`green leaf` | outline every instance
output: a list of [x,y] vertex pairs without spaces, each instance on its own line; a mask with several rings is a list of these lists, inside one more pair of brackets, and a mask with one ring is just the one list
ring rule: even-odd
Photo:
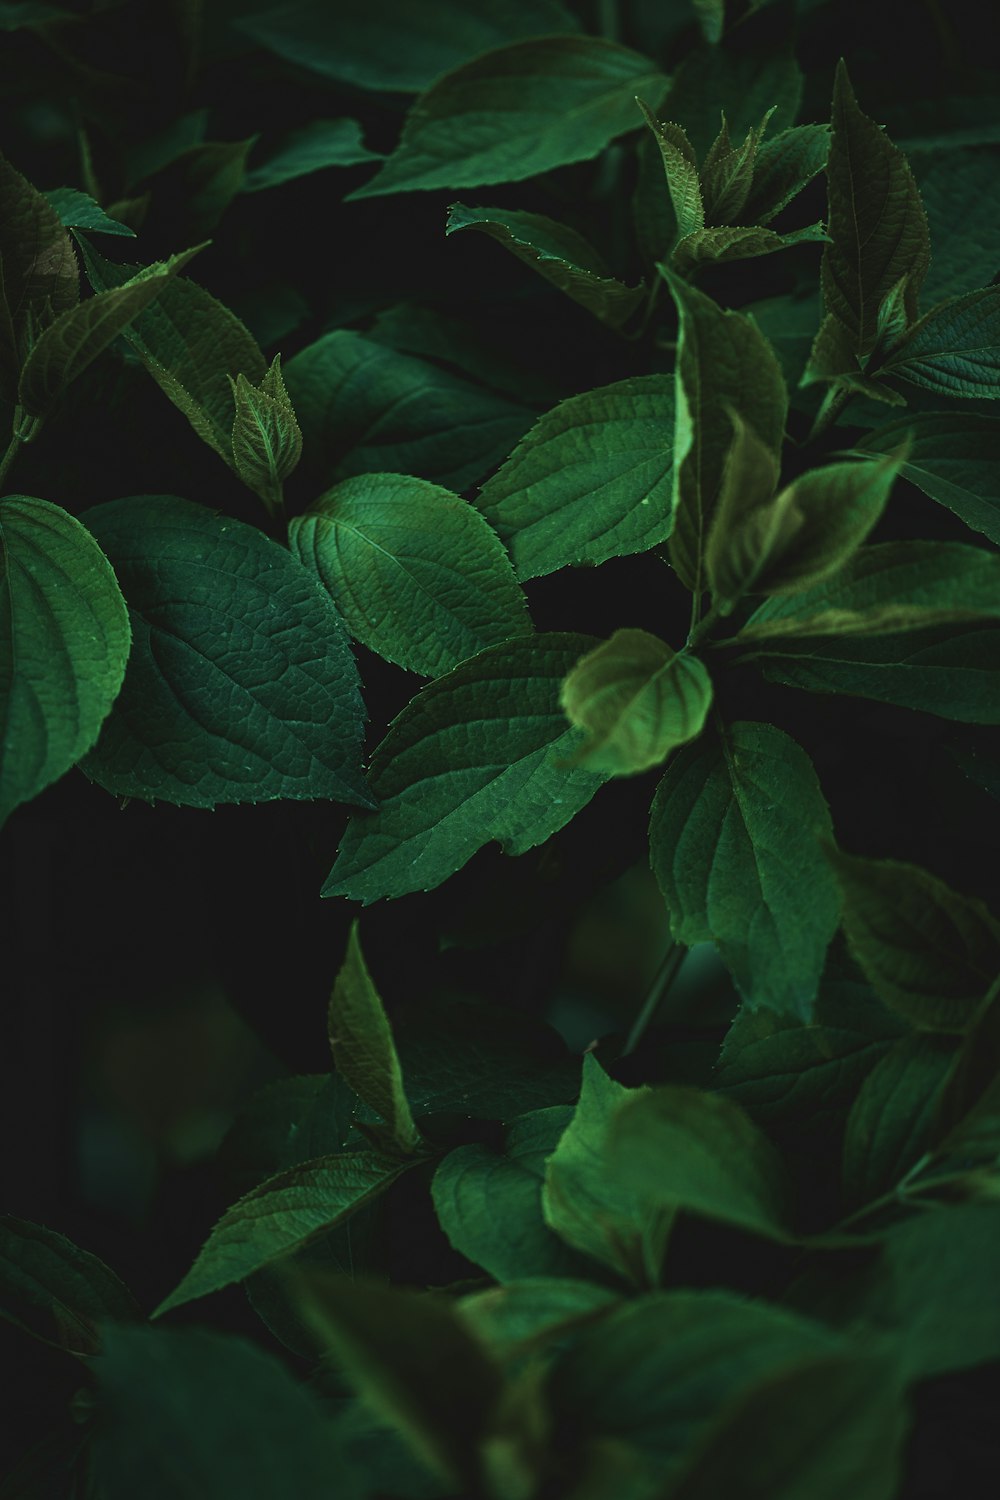
[[909,445],[899,474],[958,516],[965,524],[1000,544],[1000,418],[970,413],[918,413],[864,435],[858,447],[867,452],[891,452],[907,440]]
[[777,357],[751,320],[736,311],[724,311],[708,297],[664,271],[678,310],[680,325],[675,379],[674,494],[674,528],[670,538],[670,561],[684,584],[698,596],[705,587],[704,550],[718,499],[733,432],[731,413],[734,409],[765,447],[780,456],[787,409],[787,396]]
[[454,203],[447,214],[446,235],[467,228],[480,229],[609,326],[618,328],[628,321],[644,298],[645,286],[629,287],[612,275],[600,256],[583,236],[568,226],[538,214],[500,208],[471,208]]
[[830,856],[843,895],[845,931],[854,956],[884,1003],[917,1027],[931,1031],[962,1032],[970,1024],[987,990],[1000,972],[1000,923],[981,900],[961,895],[920,867],[895,861],[865,859],[830,850]]
[[704,552],[706,578],[714,597],[726,613],[745,592],[754,590],[758,578],[773,558],[786,548],[794,531],[802,524],[798,510],[788,503],[788,491],[773,499],[780,472],[780,462],[772,449],[764,445],[734,410],[731,414],[734,434],[723,468],[717,508],[711,522]]
[[757,125],[773,106],[772,127],[777,132],[793,124],[802,95],[803,76],[793,56],[776,48],[770,38],[763,49],[701,46],[688,51],[672,75],[670,89],[660,113],[681,124],[699,157],[704,157],[717,135],[723,110],[733,134],[740,137]]
[[113,501],[85,513],[87,521],[114,564],[130,607],[134,644],[121,695],[84,767],[88,776],[116,794],[207,808],[221,802],[330,798],[370,806],[359,765],[364,718],[355,665],[337,612],[316,581],[281,547],[254,528],[174,496],[144,496]]
[[399,145],[374,179],[347,197],[360,198],[404,191],[470,187],[523,180],[560,166],[593,159],[615,138],[636,128],[634,95],[648,91],[658,100],[667,81],[651,60],[603,38],[580,35],[528,40],[492,50],[444,75],[422,94],[405,122]]
[[572,1337],[583,1327],[621,1302],[621,1294],[610,1287],[562,1275],[520,1279],[463,1297],[457,1306],[460,1314],[487,1346],[501,1355],[522,1352],[527,1344],[533,1348],[560,1342],[568,1335]]
[[1000,288],[988,287],[949,300],[935,307],[910,329],[909,333],[879,369],[880,376],[892,376],[937,393],[955,397],[996,399],[1000,394]]
[[152,1316],[159,1317],[174,1308],[242,1280],[279,1258],[303,1247],[310,1239],[336,1226],[389,1187],[412,1163],[369,1151],[355,1151],[318,1157],[270,1177],[233,1204],[215,1225],[192,1266],[174,1290],[159,1305]]
[[673,1217],[646,1203],[623,1179],[611,1154],[613,1124],[618,1111],[635,1092],[610,1079],[591,1054],[584,1055],[580,1097],[570,1123],[547,1162],[542,1197],[545,1222],[570,1248],[601,1263],[634,1285],[644,1288],[656,1285]]
[[370,788],[380,804],[378,813],[349,821],[336,862],[321,894],[346,895],[363,903],[436,887],[487,843],[497,839],[507,854],[522,854],[565,825],[592,797],[605,778],[583,769],[565,769],[565,760],[578,745],[579,732],[569,729],[557,702],[561,680],[592,640],[582,636],[552,633],[493,646],[425,687],[399,715],[371,760]]
[[768,255],[800,243],[825,241],[827,237],[821,223],[816,223],[800,230],[779,234],[767,228],[730,226],[704,228],[681,239],[673,249],[671,263],[681,275],[688,275],[699,266],[712,263],[722,263]]
[[170,204],[172,218],[176,219],[185,238],[197,239],[209,235],[216,227],[235,196],[240,192],[246,174],[246,160],[257,139],[255,135],[242,140],[226,141],[204,141],[184,149],[145,181],[155,206]]
[[686,236],[703,228],[705,223],[705,212],[695,151],[682,128],[670,122],[661,122],[641,99],[636,99],[660,151],[679,236]]
[[901,278],[909,274],[904,300],[908,321],[916,319],[918,294],[930,261],[929,230],[917,187],[906,159],[881,128],[858,108],[843,61],[839,62],[834,87],[831,140],[827,169],[829,196],[829,243],[823,255],[822,283],[825,306],[849,332],[857,355],[867,355],[876,342],[878,306]]
[[244,193],[263,191],[330,167],[348,167],[383,159],[381,154],[370,150],[363,143],[361,126],[358,121],[348,118],[314,119],[307,125],[284,136],[279,146],[257,166],[246,173],[240,190]]
[[71,240],[53,205],[0,155],[0,400],[16,405],[19,371],[40,331],[59,314],[75,306],[79,299],[79,268]]
[[0,724],[0,824],[17,808],[71,768],[94,743],[123,683],[131,640],[128,613],[112,567],[89,531],[61,508],[44,500],[14,494],[0,501]]
[[405,1155],[411,1154],[419,1147],[421,1139],[407,1099],[399,1059],[384,1006],[366,965],[355,922],[351,926],[346,957],[335,982],[328,1011],[328,1034],[334,1065],[359,1098],[377,1113],[388,1127],[392,1146]]
[[866,1077],[847,1119],[843,1149],[844,1207],[854,1210],[890,1191],[925,1153],[940,1091],[955,1050],[938,1036],[916,1035],[897,1040]]
[[722,1096],[691,1088],[667,1085],[635,1095],[620,1106],[610,1126],[610,1162],[620,1184],[653,1208],[672,1214],[680,1210],[781,1240],[787,1237],[787,1192],[782,1163],[772,1145],[737,1103]]
[[826,167],[830,143],[830,133],[827,125],[809,124],[786,129],[769,141],[762,143],[757,151],[750,190],[742,210],[742,217],[747,224],[767,225]]
[[692,0],[705,40],[714,45],[720,41],[725,30],[726,14],[726,0]]
[[831,835],[830,815],[809,757],[790,737],[769,724],[735,722],[720,737],[706,737],[675,756],[660,784],[650,814],[651,863],[667,904],[673,938],[686,944],[714,941],[750,1008],[766,1007],[808,1018],[830,940],[839,920],[836,886],[822,853],[820,839]]
[[677,747],[701,733],[712,699],[712,685],[707,670],[697,657],[674,652],[665,642],[643,630],[623,629],[580,659],[563,682],[560,700],[571,722],[588,736],[574,756],[574,763],[613,775],[632,775],[661,763]]
[[253,386],[241,372],[232,383],[235,410],[232,434],[233,464],[239,476],[265,503],[270,513],[274,514],[283,504],[283,480],[297,467],[302,451],[302,435],[294,409],[288,397],[280,369],[280,355],[276,355],[258,388]]
[[389,474],[360,476],[343,482],[318,499],[310,510],[291,522],[288,541],[294,555],[317,576],[336,603],[354,637],[389,660],[430,678],[442,674],[487,647],[530,632],[525,600],[502,544],[475,508],[449,491],[421,479]]
[[438,0],[415,9],[409,0],[340,0],[334,8],[320,0],[294,0],[271,10],[240,16],[234,23],[262,46],[286,60],[334,80],[367,89],[416,92],[430,85],[443,73],[472,57],[523,37],[576,31],[577,21],[559,0],[475,0]]
[[755,171],[755,162],[760,142],[775,109],[772,105],[759,124],[747,131],[744,141],[738,147],[732,145],[727,121],[723,112],[721,130],[706,155],[701,168],[702,185],[705,197],[707,223],[718,226],[749,222],[743,212]]
[[542,1211],[542,1189],[547,1158],[554,1152],[574,1112],[570,1106],[556,1106],[519,1116],[506,1130],[501,1152],[480,1144],[463,1145],[450,1152],[438,1166],[431,1189],[438,1219],[453,1248],[501,1282],[516,1282],[526,1277],[562,1277],[587,1274],[587,1264],[581,1263],[545,1223]]
[[104,1320],[137,1321],[141,1315],[131,1293],[102,1261],[51,1229],[11,1216],[0,1216],[0,1315],[37,1339],[74,1354],[91,1355],[99,1351],[101,1341],[99,1327]]
[[995,207],[996,153],[988,150],[964,150],[952,148],[918,153],[911,161],[928,218],[933,253],[924,288],[924,297],[934,303],[988,285],[1000,267],[1000,222]]
[[38,418],[45,418],[62,397],[66,389],[165,289],[174,277],[198,252],[200,245],[145,268],[117,287],[94,295],[61,313],[47,325],[33,345],[22,367],[18,389],[18,402],[27,413]]
[[62,224],[68,228],[74,228],[93,233],[102,233],[116,236],[135,237],[135,231],[126,225],[108,216],[98,203],[88,194],[72,188],[64,187],[47,191],[44,195],[55,210]]
[[616,557],[645,551],[666,539],[671,530],[671,477],[673,465],[673,378],[664,374],[628,379],[569,398],[541,417],[499,471],[483,486],[477,504],[510,549],[518,576],[523,580],[552,573],[567,565],[604,562]]
[[323,1406],[270,1354],[242,1339],[202,1329],[110,1328],[106,1335],[106,1353],[94,1365],[100,1417],[94,1464],[101,1495],[108,1500],[203,1500],[208,1496],[237,1495],[246,1500],[326,1500],[332,1490],[350,1500],[358,1493]]
[[321,487],[347,477],[376,473],[411,474],[461,492],[477,481],[505,455],[527,428],[532,416],[526,408],[436,366],[387,348],[354,332],[339,329],[320,338],[288,362],[283,374],[305,438],[305,468]]

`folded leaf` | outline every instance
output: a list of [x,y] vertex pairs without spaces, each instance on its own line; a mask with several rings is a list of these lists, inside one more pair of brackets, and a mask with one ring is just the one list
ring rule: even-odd
[[1000,288],[988,287],[948,301],[934,308],[910,329],[909,333],[880,367],[878,374],[902,379],[937,393],[955,397],[996,399],[1000,394]]

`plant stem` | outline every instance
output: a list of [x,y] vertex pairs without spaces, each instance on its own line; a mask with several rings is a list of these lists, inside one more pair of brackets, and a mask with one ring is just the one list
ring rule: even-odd
[[723,613],[722,602],[717,602],[711,605],[707,614],[699,621],[693,621],[691,630],[685,645],[685,650],[693,650],[704,640]]
[[0,493],[3,493],[3,485],[22,444],[33,440],[42,424],[42,419],[37,417],[28,418],[26,422],[21,419],[20,407],[15,408],[11,436],[7,447],[0,461]]
[[633,1052],[652,1021],[661,1003],[667,996],[676,978],[687,952],[686,946],[672,942],[655,974],[645,999],[627,1037],[621,1056],[628,1056]]

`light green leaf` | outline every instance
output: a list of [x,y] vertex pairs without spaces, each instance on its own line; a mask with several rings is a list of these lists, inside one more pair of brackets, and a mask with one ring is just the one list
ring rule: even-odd
[[752,182],[742,213],[745,223],[761,225],[767,224],[826,167],[830,142],[830,133],[827,125],[809,124],[786,129],[772,139],[761,144],[755,158]]
[[674,123],[660,121],[642,100],[637,98],[637,102],[659,148],[679,235],[685,236],[704,228],[705,213],[695,151],[682,128]]
[[135,237],[135,231],[107,215],[101,206],[87,193],[66,187],[49,190],[44,195],[56,211],[63,225],[69,228],[81,229],[93,233],[103,233],[116,236]]
[[278,1258],[301,1248],[314,1236],[333,1228],[391,1185],[411,1163],[370,1151],[356,1151],[319,1157],[272,1176],[232,1205],[215,1225],[192,1266],[175,1289],[159,1305],[152,1316],[158,1317],[174,1308],[243,1280]]
[[232,383],[235,410],[232,434],[233,464],[239,476],[265,503],[270,513],[274,514],[283,504],[283,481],[295,468],[300,460],[303,440],[295,412],[287,393],[280,369],[280,355],[276,355],[259,386],[255,388],[241,372]]
[[954,1047],[939,1037],[919,1034],[897,1040],[867,1076],[847,1117],[843,1149],[844,1208],[854,1210],[890,1191],[925,1153],[940,1091],[954,1054]]
[[852,953],[883,1002],[915,1026],[929,1031],[962,1032],[972,1021],[986,993],[1000,972],[1000,923],[981,900],[959,894],[923,868],[895,861],[863,859],[830,849],[830,858],[842,891],[844,927]]
[[61,508],[44,500],[14,494],[0,501],[0,785],[0,824],[17,808],[70,769],[93,744],[123,682],[131,641],[128,613],[112,567],[89,531]]
[[339,330],[325,335],[289,360],[283,374],[304,434],[305,468],[319,489],[346,477],[376,473],[411,474],[459,492],[466,490],[501,460],[530,424],[532,413],[525,407],[425,361],[401,353],[351,331]]
[[334,7],[322,0],[294,0],[270,10],[241,16],[234,23],[267,50],[312,72],[364,89],[415,92],[427,87],[446,71],[469,59],[526,36],[575,32],[578,22],[559,0],[441,0],[415,7],[410,0],[339,0]]
[[570,227],[542,215],[500,208],[469,208],[460,203],[449,208],[446,235],[466,228],[480,229],[507,248],[522,261],[609,326],[617,328],[625,324],[643,300],[645,289],[643,285],[629,287],[612,275],[599,255],[584,237]]
[[325,494],[289,526],[289,543],[294,555],[319,578],[339,608],[353,637],[389,660],[428,677],[437,677],[488,646],[531,632],[525,599],[516,581],[506,551],[482,516],[466,501],[437,485],[404,475],[365,475],[344,481]]
[[436,887],[489,841],[498,840],[507,854],[522,854],[565,825],[592,797],[605,778],[583,769],[565,769],[565,761],[577,746],[580,734],[569,728],[557,702],[561,680],[593,639],[555,632],[493,646],[425,687],[404,709],[371,759],[370,788],[380,805],[378,813],[350,820],[336,862],[321,894],[346,895],[363,903]]
[[0,374],[0,400],[16,405],[19,371],[37,335],[59,314],[75,306],[79,299],[79,269],[71,239],[52,204],[0,155]]
[[670,561],[684,584],[698,596],[706,586],[704,552],[733,434],[732,411],[736,411],[763,444],[777,456],[781,453],[787,407],[787,395],[776,355],[751,319],[737,312],[724,310],[702,293],[664,271],[679,312],[680,326],[675,378],[674,495],[674,528],[670,538]]
[[399,145],[379,173],[349,199],[404,191],[473,187],[502,182],[520,181],[569,163],[593,159],[615,138],[636,128],[634,96],[646,92],[658,102],[667,81],[651,60],[603,38],[580,35],[525,41],[491,51],[438,78],[416,103],[406,121]]
[[700,265],[711,263],[722,263],[767,255],[801,243],[826,241],[827,237],[822,224],[816,223],[802,229],[781,234],[764,227],[721,226],[704,228],[682,238],[673,249],[670,262],[680,274],[687,275]]
[[510,549],[518,576],[523,580],[552,573],[567,565],[604,562],[612,558],[642,552],[665,540],[671,530],[671,487],[674,417],[673,378],[663,374],[626,379],[570,398],[543,415],[496,474],[483,486],[477,504]]
[[383,159],[381,153],[373,152],[363,144],[361,126],[356,120],[348,118],[314,119],[307,125],[284,136],[280,144],[263,162],[246,173],[240,190],[244,193],[263,191],[330,167],[347,167]]
[[918,294],[930,261],[930,244],[926,216],[907,160],[879,126],[859,109],[842,60],[837,69],[833,98],[832,133],[827,170],[829,190],[829,243],[823,255],[822,283],[825,306],[849,332],[857,355],[867,355],[875,343],[880,302],[904,275],[910,275],[904,299],[908,321],[916,319]]
[[921,319],[879,368],[880,376],[893,376],[942,395],[994,399],[1000,396],[1000,288],[987,287],[947,301],[934,308]]
[[198,246],[147,267],[113,289],[97,293],[61,313],[47,325],[34,343],[22,367],[18,389],[18,403],[32,416],[43,418],[49,415],[68,387],[165,289],[173,278],[203,247]]
[[721,114],[725,112],[730,131],[738,138],[759,124],[765,113],[773,107],[772,128],[777,132],[793,124],[802,95],[803,76],[793,56],[776,49],[770,38],[761,50],[748,46],[737,50],[726,47],[701,46],[688,51],[672,75],[670,89],[659,113],[682,125],[699,157],[704,157],[719,130]]
[[929,222],[932,257],[924,288],[925,298],[933,303],[988,285],[1000,268],[1000,222],[994,199],[997,168],[996,151],[955,149],[960,143],[956,141],[942,150],[919,152],[911,160]]
[[750,1008],[767,1007],[808,1019],[823,967],[826,949],[839,921],[836,885],[823,855],[819,839],[831,837],[830,815],[809,757],[791,738],[769,724],[737,722],[727,726],[723,737],[704,737],[674,758],[659,786],[650,814],[651,863],[667,904],[674,940],[687,944],[714,941]]
[[746,592],[753,590],[758,577],[767,566],[772,556],[783,551],[790,538],[783,533],[801,525],[799,513],[782,497],[772,499],[781,468],[777,457],[733,411],[734,434],[724,465],[718,503],[705,546],[705,575],[714,596],[725,612]]
[[574,756],[574,763],[613,775],[636,774],[662,762],[675,748],[700,734],[712,701],[712,685],[707,670],[697,657],[675,653],[665,642],[643,630],[622,629],[579,660],[563,682],[559,699],[571,722],[588,736]]
[[899,474],[961,518],[967,525],[1000,545],[1000,418],[964,412],[914,414],[865,435],[858,444],[862,452],[891,452],[907,440],[909,445]]
[[174,496],[146,496],[116,500],[86,512],[86,521],[114,563],[130,608],[134,641],[122,693],[84,767],[87,775],[115,794],[201,807],[227,802],[329,798],[370,806],[359,764],[364,720],[356,667],[338,614],[318,583],[282,547],[251,527]]
[[360,1099],[378,1114],[388,1127],[392,1146],[405,1155],[411,1154],[419,1147],[421,1138],[413,1118],[404,1087],[403,1076],[390,1025],[380,995],[365,964],[356,921],[351,925],[346,956],[335,982],[328,1010],[328,1036],[335,1067]]
[[140,1319],[139,1309],[128,1289],[101,1260],[49,1228],[4,1214],[0,1219],[0,1316],[43,1342],[79,1355],[93,1355],[100,1349],[100,1324],[107,1320],[123,1322]]

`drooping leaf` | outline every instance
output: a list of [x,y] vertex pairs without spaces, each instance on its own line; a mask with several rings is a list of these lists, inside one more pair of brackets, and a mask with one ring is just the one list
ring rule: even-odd
[[362,475],[335,486],[290,524],[289,541],[293,554],[323,582],[354,637],[392,662],[434,678],[487,647],[531,631],[524,596],[516,581],[506,551],[482,516],[467,502],[437,485],[404,475]]
[[0,399],[16,405],[20,368],[38,334],[59,314],[75,306],[79,298],[79,268],[71,240],[53,205],[0,155],[0,343]]
[[749,224],[766,225],[826,167],[830,142],[830,133],[827,125],[811,124],[791,127],[760,145],[755,158],[751,186],[742,211],[743,220]]
[[302,451],[302,434],[281,374],[280,356],[276,355],[259,386],[255,388],[241,372],[232,383],[235,410],[232,433],[233,464],[239,476],[265,503],[270,513],[274,514],[282,505],[284,479],[297,467]]
[[728,226],[703,228],[686,236],[677,243],[671,255],[671,263],[680,274],[687,275],[701,265],[747,259],[771,254],[799,243],[825,241],[827,237],[822,224],[816,223],[799,230],[779,234],[765,227],[748,227]]
[[425,361],[402,354],[351,331],[337,330],[321,338],[291,359],[282,371],[304,435],[305,467],[320,487],[351,476],[380,473],[413,475],[461,492],[477,481],[510,450],[532,420],[528,409]]
[[776,133],[793,124],[802,95],[803,76],[793,56],[769,43],[763,49],[700,46],[689,50],[671,76],[670,90],[659,113],[683,126],[699,158],[704,157],[717,135],[723,111],[733,136],[741,136],[759,124],[766,111],[774,108],[770,129]]
[[636,99],[659,149],[679,236],[687,236],[704,228],[705,212],[696,155],[694,149],[682,128],[671,122],[659,121],[642,99]]
[[493,646],[425,687],[400,714],[371,760],[370,788],[380,805],[377,814],[351,819],[322,895],[346,895],[363,902],[434,888],[463,865],[481,846],[496,839],[508,854],[522,854],[565,825],[592,797],[605,778],[595,772],[565,768],[565,761],[577,747],[580,733],[569,728],[557,702],[561,681],[582,652],[593,643],[589,637],[551,633]]
[[52,1229],[7,1215],[0,1217],[0,1315],[39,1339],[75,1354],[95,1354],[100,1346],[100,1324],[107,1320],[123,1322],[140,1319],[139,1309],[128,1289],[102,1261]]
[[63,187],[47,191],[44,195],[55,210],[64,226],[83,230],[92,233],[102,233],[116,236],[135,237],[135,231],[126,225],[108,216],[102,207],[88,194],[73,188]]
[[651,809],[650,842],[652,865],[669,910],[672,936],[687,945],[713,940],[751,1009],[766,1007],[808,1018],[829,944],[839,918],[836,886],[823,855],[819,839],[830,837],[830,815],[810,760],[790,737],[769,724],[738,722],[728,725],[723,735],[703,738],[674,757],[659,786]]
[[365,0],[339,0],[335,7],[318,0],[293,0],[270,10],[242,16],[235,23],[263,47],[289,61],[334,80],[368,89],[416,92],[429,86],[444,72],[473,57],[527,36],[570,33],[578,28],[574,17],[559,0],[475,0],[439,0],[416,8],[406,0],[379,0],[376,6]]
[[93,745],[121,687],[125,674],[131,639],[128,612],[111,564],[88,530],[58,506],[37,498],[15,495],[0,500],[0,821],[72,767]]
[[129,604],[134,642],[121,695],[85,765],[86,774],[116,794],[207,808],[221,802],[329,798],[370,806],[359,765],[364,718],[355,666],[338,613],[317,582],[282,548],[254,528],[172,495],[115,500],[85,513],[87,523],[113,562]]
[[996,399],[1000,394],[1000,288],[987,287],[939,304],[910,329],[909,333],[880,367],[879,374],[901,379],[937,393],[954,397]]
[[454,203],[449,209],[445,232],[449,234],[467,228],[479,229],[503,245],[522,261],[609,326],[617,328],[625,324],[643,300],[646,291],[642,285],[629,287],[612,275],[601,257],[583,236],[568,226],[539,214],[500,208],[471,208]]
[[954,513],[971,528],[1000,543],[1000,418],[964,412],[943,413],[918,413],[864,435],[858,446],[865,452],[891,452],[907,440],[909,444],[899,474]]
[[842,893],[844,926],[852,952],[883,1001],[917,1027],[931,1031],[960,1032],[968,1026],[988,989],[1000,973],[1000,923],[981,900],[961,895],[924,869],[897,861],[864,859],[831,850],[830,855]]
[[334,1065],[357,1095],[377,1113],[386,1124],[392,1145],[404,1155],[413,1154],[422,1139],[414,1122],[404,1086],[403,1076],[390,1025],[380,996],[366,965],[358,934],[358,923],[351,926],[346,957],[335,982],[328,1011],[328,1034]]
[[381,160],[381,154],[371,150],[363,144],[361,126],[356,120],[348,118],[315,119],[300,129],[289,132],[278,147],[257,166],[250,169],[242,181],[241,192],[248,193],[263,191],[330,167],[346,167]]
[[665,642],[643,630],[623,629],[579,660],[562,684],[560,700],[572,724],[585,732],[586,738],[574,758],[576,764],[612,775],[634,775],[664,761],[671,751],[701,733],[712,699],[712,683],[707,671],[699,658],[673,651]]
[[954,1046],[936,1036],[916,1035],[899,1039],[869,1072],[847,1117],[843,1148],[843,1174],[846,1209],[856,1209],[890,1191],[925,1153],[940,1090],[953,1056]]
[[493,49],[437,79],[417,101],[405,123],[399,146],[373,179],[347,197],[358,198],[405,191],[471,187],[522,180],[566,164],[593,159],[611,140],[636,128],[634,97],[639,92],[658,101],[667,82],[653,61],[603,38],[582,35],[548,37]]
[[645,551],[665,539],[670,533],[674,410],[672,377],[661,375],[636,377],[572,397],[541,417],[500,470],[483,486],[477,504],[511,550],[516,572],[522,580],[547,574],[571,564],[600,563],[614,557]]

